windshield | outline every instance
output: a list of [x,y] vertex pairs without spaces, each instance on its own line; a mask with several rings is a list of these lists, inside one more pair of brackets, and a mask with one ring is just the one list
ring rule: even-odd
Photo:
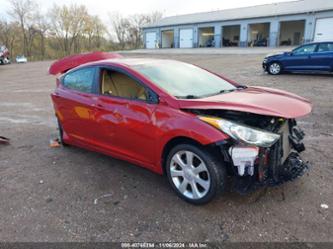
[[193,65],[182,62],[163,60],[134,65],[134,68],[153,82],[170,94],[178,98],[199,98],[214,95],[225,92],[235,90],[235,86],[223,79],[205,70]]

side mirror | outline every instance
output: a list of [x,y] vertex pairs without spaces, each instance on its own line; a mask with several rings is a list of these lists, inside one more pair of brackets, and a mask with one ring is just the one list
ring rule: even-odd
[[159,96],[151,90],[149,89],[146,90],[147,96],[147,102],[151,104],[158,104],[159,102]]

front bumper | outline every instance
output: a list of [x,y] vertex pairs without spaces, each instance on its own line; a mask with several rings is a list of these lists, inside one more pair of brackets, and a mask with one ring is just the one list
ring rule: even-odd
[[267,71],[268,67],[268,65],[267,61],[264,60],[262,64],[262,67],[264,71]]
[[302,176],[309,168],[309,167],[308,163],[304,162],[301,158],[299,154],[295,152],[292,152],[288,157],[284,163],[283,165],[278,166],[274,173],[272,174],[266,179],[258,184],[258,185],[265,186],[277,186],[289,181],[292,181]]
[[[259,153],[254,166],[254,174],[246,174],[241,176],[234,170],[235,182],[234,188],[237,192],[244,194],[259,187],[268,186],[276,186],[289,181],[292,181],[300,177],[309,169],[309,165],[301,159],[299,153],[305,150],[302,140],[304,138],[304,134],[296,125],[296,121],[292,120],[288,120],[281,128],[279,132],[281,137],[271,148],[259,148]],[[231,159],[232,167],[237,169],[233,163]]]
[[233,186],[233,190],[241,194],[246,194],[254,191],[263,187],[271,187],[278,186],[287,182],[289,182],[297,179],[304,175],[309,169],[310,165],[301,159],[298,153],[292,152],[288,157],[284,164],[273,167],[272,166],[268,167],[268,174],[264,178],[260,179],[260,177],[249,176],[245,176],[241,177],[237,176],[235,177]]

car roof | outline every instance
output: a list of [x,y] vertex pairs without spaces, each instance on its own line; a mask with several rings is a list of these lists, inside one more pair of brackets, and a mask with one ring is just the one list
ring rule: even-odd
[[305,43],[299,46],[301,46],[315,44],[332,43],[333,43],[333,41],[322,41],[318,42],[315,42]]
[[129,67],[140,65],[144,65],[160,63],[175,63],[179,62],[179,61],[167,59],[163,59],[147,58],[117,58],[113,59],[109,59],[92,62],[87,63],[82,66],[101,64],[118,64],[123,65]]
[[146,58],[127,58],[115,53],[100,52],[96,52],[86,53],[69,56],[63,58],[58,60],[51,65],[49,69],[49,73],[53,75],[61,75],[72,71],[78,69],[89,66],[93,66],[112,65],[117,65],[130,68],[138,65],[144,65],[151,64],[158,65],[168,63],[176,64],[182,62],[171,60],[162,59]]
[[104,65],[118,65],[127,67],[131,68],[140,65],[151,65],[164,63],[185,63],[180,61],[167,59],[144,58],[143,58],[117,58],[113,59],[110,59],[102,60],[91,62],[86,63],[72,69],[67,72],[69,72],[74,70],[77,69],[89,66]]

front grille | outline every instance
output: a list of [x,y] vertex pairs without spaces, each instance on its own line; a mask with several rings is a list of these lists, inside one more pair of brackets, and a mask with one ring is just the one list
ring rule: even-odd
[[268,173],[269,178],[276,180],[278,180],[279,168],[279,167],[281,164],[281,159],[283,154],[282,145],[282,137],[270,148],[269,159],[269,175]]
[[282,153],[281,164],[283,164],[286,160],[288,157],[290,153],[292,148],[291,145],[289,138],[290,133],[289,122],[285,122],[282,126],[279,131],[279,133],[281,136],[281,145]]

